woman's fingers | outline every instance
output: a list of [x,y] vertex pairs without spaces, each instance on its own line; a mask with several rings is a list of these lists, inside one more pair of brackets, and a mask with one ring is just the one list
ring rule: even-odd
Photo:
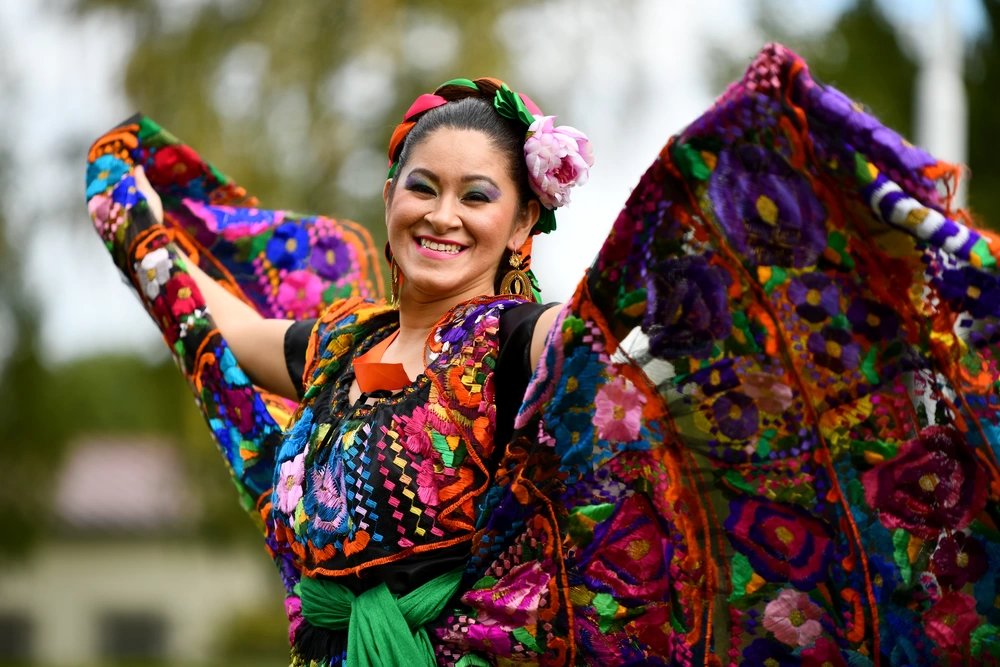
[[145,174],[143,167],[140,165],[135,167],[133,174],[138,190],[143,194],[157,223],[162,225],[163,219],[163,208],[161,199],[149,182]]

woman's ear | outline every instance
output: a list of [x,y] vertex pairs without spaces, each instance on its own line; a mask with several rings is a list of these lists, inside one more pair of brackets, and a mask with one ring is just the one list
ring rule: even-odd
[[527,205],[523,207],[517,218],[507,247],[512,251],[519,249],[527,239],[540,216],[540,203],[536,200],[532,199]]
[[387,179],[384,185],[383,192],[383,201],[386,206],[388,206],[389,195],[391,191],[392,179]]

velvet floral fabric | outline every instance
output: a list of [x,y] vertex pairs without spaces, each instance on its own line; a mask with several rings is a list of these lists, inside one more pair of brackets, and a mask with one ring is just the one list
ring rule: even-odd
[[[469,546],[460,593],[429,629],[440,664],[885,665],[1000,664],[1000,492],[997,342],[1000,337],[1000,242],[949,207],[955,169],[913,146],[835,89],[816,82],[801,59],[780,45],[768,45],[709,111],[669,141],[632,193],[590,271],[559,315],[519,411],[510,443],[493,443],[490,404],[496,321],[506,302],[490,299],[469,302],[446,316],[429,338],[428,373],[371,422],[337,397],[348,379],[350,356],[393,329],[392,313],[366,300],[340,301],[323,316],[311,344],[307,394],[285,434],[259,409],[260,397],[215,333],[188,372],[240,486],[257,507],[286,586],[293,644],[308,634],[294,587],[301,576],[334,576],[453,539]],[[104,149],[92,154],[88,194],[96,226],[175,350],[185,351],[211,319],[164,232],[134,233],[145,204],[129,185],[129,165],[104,158]],[[338,246],[327,253],[321,235],[309,235],[309,253],[299,251],[303,235],[274,228],[262,248],[269,265],[287,272],[271,285],[309,294],[310,285],[287,277],[305,262],[320,279],[340,265]],[[295,649],[295,664],[341,664],[341,654],[314,655]],[[185,370],[196,359],[178,355]]]

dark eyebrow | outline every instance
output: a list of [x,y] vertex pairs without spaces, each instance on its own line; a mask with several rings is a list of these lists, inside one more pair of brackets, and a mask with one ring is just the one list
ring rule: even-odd
[[[499,186],[493,179],[488,176],[479,174],[468,174],[470,175],[463,176],[461,180],[465,183],[476,181],[483,181],[491,185],[498,190],[500,190]],[[424,176],[436,182],[439,180],[436,174],[430,170],[422,167],[418,167],[411,170],[410,175],[414,175],[415,174]]]

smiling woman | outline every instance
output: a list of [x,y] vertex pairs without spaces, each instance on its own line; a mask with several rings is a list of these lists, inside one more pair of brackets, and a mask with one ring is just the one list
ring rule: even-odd
[[[632,193],[600,253],[570,301],[559,309],[538,304],[530,268],[531,235],[554,229],[554,211],[593,164],[587,140],[496,80],[454,80],[415,101],[391,137],[384,199],[394,306],[380,299],[369,269],[370,243],[350,223],[257,209],[241,190],[145,118],[126,125],[94,144],[88,194],[97,229],[178,356],[247,506],[258,516],[284,584],[294,665],[672,664],[997,664],[998,591],[1000,369],[1000,240],[965,223],[938,187],[954,170],[901,139],[836,91],[813,81],[801,58],[770,44],[710,111],[667,144]],[[161,168],[183,155],[184,173]],[[281,403],[267,389],[298,401]]]

